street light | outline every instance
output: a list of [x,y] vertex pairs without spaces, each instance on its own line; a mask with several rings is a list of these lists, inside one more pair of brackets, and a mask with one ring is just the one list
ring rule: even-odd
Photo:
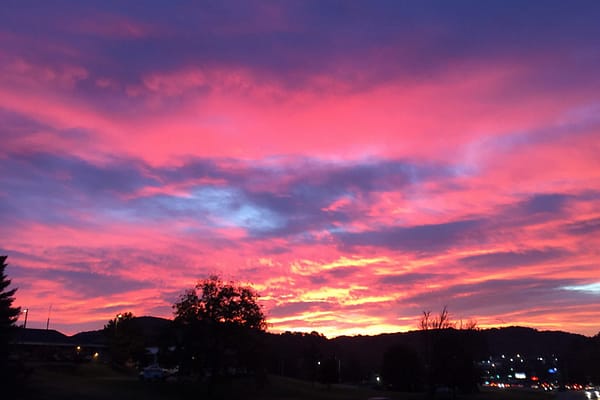
[[115,324],[115,332],[117,331],[117,327],[119,322],[123,316],[120,312],[119,314],[116,315]]
[[25,313],[25,318],[23,326],[24,330],[26,327],[28,314],[28,310],[26,307],[23,311],[24,315]]

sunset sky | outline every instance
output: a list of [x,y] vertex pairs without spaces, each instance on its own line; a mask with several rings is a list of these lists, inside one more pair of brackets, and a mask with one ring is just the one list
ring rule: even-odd
[[260,293],[270,331],[318,331],[330,337],[346,334],[372,334],[416,329],[422,310],[438,311],[446,304],[454,320],[477,320],[480,327],[517,325],[594,335],[600,331],[600,7],[599,1],[193,1],[7,1],[0,4],[0,254],[8,255],[7,273],[17,291],[15,304],[29,310],[27,327],[44,329],[51,305],[50,327],[69,334],[100,328],[120,311],[172,318],[172,305],[183,291],[212,273],[252,286]]

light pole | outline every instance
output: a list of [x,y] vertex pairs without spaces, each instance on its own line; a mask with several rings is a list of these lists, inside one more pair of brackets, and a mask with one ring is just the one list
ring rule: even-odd
[[26,307],[23,311],[24,314],[25,312],[25,318],[23,326],[24,330],[26,327],[28,314],[28,310]]
[[116,334],[118,324],[120,320],[120,319],[124,316],[120,313],[116,315],[115,324],[115,332]]

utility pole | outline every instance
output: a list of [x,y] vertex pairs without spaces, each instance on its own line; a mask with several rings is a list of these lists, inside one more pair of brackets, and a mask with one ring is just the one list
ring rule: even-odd
[[28,314],[28,310],[26,307],[23,311],[25,314],[25,318],[23,326],[24,330],[26,327]]
[[52,308],[52,303],[49,307],[48,315],[47,319],[46,330],[50,329],[49,328],[49,324],[50,316]]

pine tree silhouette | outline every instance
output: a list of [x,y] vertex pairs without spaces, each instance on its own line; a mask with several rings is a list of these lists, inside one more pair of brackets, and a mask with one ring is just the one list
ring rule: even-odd
[[9,289],[11,282],[5,274],[6,262],[7,256],[0,256],[0,370],[4,371],[8,356],[10,343],[13,335],[16,328],[15,324],[20,313],[20,307],[12,307],[12,306],[17,288]]

